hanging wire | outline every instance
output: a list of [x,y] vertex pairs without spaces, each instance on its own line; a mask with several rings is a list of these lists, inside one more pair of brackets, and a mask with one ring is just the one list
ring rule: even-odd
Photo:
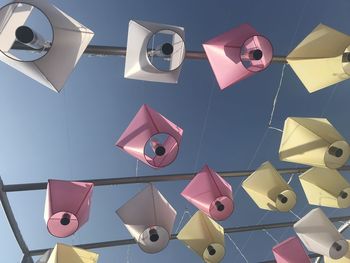
[[138,177],[139,161],[140,160],[136,159],[136,163],[135,172],[135,177]]
[[247,263],[249,263],[247,259],[243,253],[242,251],[233,240],[229,234],[225,233],[225,235],[234,246],[239,253],[245,261]]
[[300,217],[295,213],[291,210],[289,212],[291,213],[299,220],[302,218]]
[[329,97],[326,103],[325,104],[321,114],[321,117],[324,117],[325,114],[329,106],[329,105],[333,98],[338,86],[338,84],[336,84],[333,89],[330,96]]
[[189,213],[187,206],[184,211],[177,227],[175,231],[175,233],[178,233],[182,225],[185,215],[189,215],[188,216],[190,219],[191,217],[190,211]]
[[295,175],[294,173],[292,174],[291,175],[287,183],[289,185],[292,181]]
[[126,263],[130,263],[130,255],[131,257],[130,249],[130,245],[127,246],[126,257]]
[[279,242],[270,232],[265,229],[262,229],[262,231],[266,233],[277,245]]

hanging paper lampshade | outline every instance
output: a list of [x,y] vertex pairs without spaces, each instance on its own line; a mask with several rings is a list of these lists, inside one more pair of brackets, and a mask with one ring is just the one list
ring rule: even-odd
[[273,247],[272,251],[276,260],[277,263],[311,263],[311,262],[298,237],[291,237]]
[[54,236],[62,238],[72,235],[88,221],[91,205],[91,198],[93,190],[93,184],[84,182],[76,182],[56,180],[49,180],[47,186],[44,217],[49,232]]
[[[169,83],[177,83],[185,56],[184,28],[176,26],[140,21],[131,20],[129,23],[127,46],[124,77],[131,79]],[[153,60],[157,58],[163,57],[162,63],[166,64],[163,68]],[[150,45],[156,37],[160,39],[159,46],[152,47]]]
[[[94,33],[90,30],[45,0],[36,1],[34,0],[22,0],[18,3],[14,2],[1,8],[0,13],[0,30],[0,46],[1,50],[0,55],[0,60],[52,90],[58,92],[63,88],[64,84],[75,67],[84,51],[93,37]],[[16,40],[17,34],[17,41],[21,42],[35,48],[38,44],[42,42],[33,29],[23,26],[30,14],[32,8],[36,8],[42,12],[47,18],[52,27],[53,35],[53,41],[49,45],[49,49],[46,54],[38,59],[31,61],[20,61],[17,57],[10,55],[8,51]],[[30,6],[29,10],[22,13],[23,6]]]
[[270,162],[265,162],[252,174],[241,184],[243,188],[253,200],[259,208],[267,210],[277,210],[281,212],[286,212],[291,210],[295,206],[296,202],[296,195],[292,189],[273,166]]
[[[348,250],[348,251],[342,258],[338,259],[332,259],[328,257],[325,256],[324,258],[324,262],[327,263],[346,263],[350,262],[350,250]],[[348,239],[347,241],[349,246],[350,246],[350,242]]]
[[[154,168],[159,168],[164,167],[172,163],[176,158],[178,153],[183,131],[182,129],[148,106],[144,104],[119,139],[116,145],[139,160]],[[154,139],[158,135],[164,135],[164,141],[161,143]],[[152,151],[147,154],[147,146],[152,146]]]
[[273,49],[269,40],[263,36],[260,35],[254,28],[247,24],[244,24],[240,26],[222,34],[204,43],[203,46],[220,87],[221,90],[244,79],[249,77],[263,70],[268,67],[272,60],[273,54]]
[[302,118],[288,117],[285,122],[283,133],[279,150],[280,159],[283,161],[291,162],[326,168],[335,169],[339,168],[347,162],[350,154],[349,145],[327,119],[323,118]]
[[191,203],[210,217],[216,220],[225,220],[232,214],[234,207],[233,201],[232,188],[230,184],[226,182],[223,178],[214,171],[207,166],[204,166],[202,170],[196,175],[186,187],[181,194],[185,198]]
[[346,208],[350,207],[350,185],[348,181],[336,170],[332,170],[327,168],[322,168],[314,167],[299,176],[300,181],[309,203],[315,205],[338,208]]
[[147,253],[156,253],[164,249],[168,244],[177,213],[174,209],[157,189],[153,185],[149,185],[126,203],[116,211],[117,214],[121,219],[130,233],[135,239],[141,249]]
[[350,77],[350,55],[350,36],[342,33],[322,24],[319,24],[287,57],[287,61],[302,82],[306,89],[311,93],[327,87],[347,79]]
[[52,249],[47,251],[36,263],[97,263],[99,255],[95,253],[79,248],[71,246],[64,244],[59,243]]
[[186,244],[188,248],[192,249],[196,253],[207,263],[216,263],[220,262],[223,258],[225,254],[225,250],[224,229],[218,224],[213,220],[208,217],[201,211],[197,211],[178,234],[177,238]]
[[337,230],[333,224],[329,220],[319,207],[312,210],[302,218],[298,222],[294,224],[294,229],[296,233],[309,251],[332,258],[333,259],[338,259],[344,256],[348,251],[349,246],[347,242],[341,234]]

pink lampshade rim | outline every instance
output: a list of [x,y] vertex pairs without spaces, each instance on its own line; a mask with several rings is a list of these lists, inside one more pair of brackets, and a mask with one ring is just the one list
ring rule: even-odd
[[[169,29],[161,29],[154,32],[154,33],[144,40],[147,40],[147,44],[148,46],[149,42],[153,36],[160,32],[165,30],[170,31],[178,35],[179,35],[183,42],[185,48],[184,49],[186,55],[186,48],[184,39],[178,33],[173,30]],[[177,70],[183,65],[184,59],[182,61],[180,65],[174,69],[170,70],[159,69],[153,65],[153,64],[149,59],[146,52],[146,58],[149,63],[154,69],[159,71],[162,72],[173,72]],[[146,29],[148,30],[147,27]]]
[[[256,35],[249,36],[243,43],[243,44],[237,47],[236,46],[224,45],[224,47],[240,48],[241,51],[243,47],[247,40],[253,37],[262,37],[267,40],[270,44],[272,50],[272,54],[274,54],[274,50],[273,46],[271,42],[268,38],[261,34],[254,34]],[[239,59],[241,63],[245,68],[247,70],[250,72],[255,73],[260,72],[264,70],[269,67],[272,61],[272,58],[270,61],[264,68],[258,71],[253,71],[248,69],[244,64],[241,58],[241,56],[239,56]]]
[[[78,226],[77,227],[74,232],[67,236],[65,236],[61,237],[56,235],[51,232],[48,226],[48,224],[46,224],[47,229],[50,234],[51,235],[57,238],[65,238],[70,236],[76,233],[80,228],[80,221],[79,221],[77,216],[76,215],[76,214],[69,212],[70,213],[74,215],[77,219]],[[62,212],[64,213],[69,211],[59,211],[61,212],[56,212],[58,213]],[[50,220],[49,218],[48,222]]]

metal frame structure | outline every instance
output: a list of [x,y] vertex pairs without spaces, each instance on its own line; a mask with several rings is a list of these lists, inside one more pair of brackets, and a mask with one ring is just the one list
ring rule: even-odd
[[[20,184],[5,185],[0,176],[0,200],[5,213],[13,233],[23,254],[22,263],[33,263],[32,257],[35,256],[41,255],[46,252],[49,248],[30,250],[25,242],[15,218],[7,194],[9,192],[31,191],[38,190],[46,190],[47,182],[36,183]],[[88,180],[81,180],[87,182],[92,182],[96,186],[118,185],[125,184],[164,182],[184,180],[191,180],[195,175],[195,173],[191,173],[187,174],[164,175],[152,176],[131,177],[119,178],[100,179]],[[290,227],[292,227],[296,221],[291,221],[287,222],[283,222],[270,224],[265,224],[225,228],[225,233],[230,233],[245,232],[272,229]],[[134,244],[137,242],[133,239],[126,239],[124,240],[118,240],[101,242],[75,245],[78,247],[86,249],[102,248]],[[227,178],[234,178],[246,177],[253,173],[253,170],[248,170],[246,171],[233,171],[219,172],[220,175]],[[282,169],[277,169],[279,173],[283,175],[294,174],[301,174],[310,168],[284,168]],[[350,221],[350,215],[346,216],[336,217],[329,218],[333,222]],[[346,230],[350,225],[350,223],[346,223],[338,230],[342,232]],[[350,166],[343,166],[339,171],[350,171]],[[317,254],[309,254],[310,258],[318,258],[321,256]],[[177,233],[171,235],[171,240],[176,239]],[[276,261],[265,261],[264,263],[271,263]]]

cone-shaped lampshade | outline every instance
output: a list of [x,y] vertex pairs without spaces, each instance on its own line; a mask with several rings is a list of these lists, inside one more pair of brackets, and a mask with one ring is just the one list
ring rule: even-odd
[[147,253],[156,253],[164,249],[167,245],[170,238],[177,213],[174,209],[157,189],[153,185],[149,185],[126,203],[116,211],[117,214],[121,219],[130,233],[135,239],[141,249]]
[[[324,258],[324,262],[327,263],[349,263],[350,261],[350,249],[348,251],[342,258],[338,259],[332,259],[328,257],[325,256]],[[350,242],[349,240],[348,240],[347,241],[350,248]]]
[[219,175],[215,171],[211,169],[206,165],[191,181],[183,191],[181,195],[185,198],[195,206],[206,214],[215,220],[224,220],[228,218],[232,213],[234,208],[233,200],[232,189],[231,185],[227,182]]
[[[154,168],[158,168],[166,166],[173,162],[176,158],[181,140],[183,131],[181,128],[168,120],[163,116],[146,105],[143,105],[138,112],[127,128],[121,136],[116,144],[117,146],[144,163]],[[156,150],[154,156],[151,156],[146,153],[145,148],[148,144],[148,141],[156,134],[166,134],[167,138],[162,146],[162,154],[157,154]]]
[[210,263],[217,263],[221,261],[225,254],[224,229],[218,224],[213,220],[208,217],[201,211],[197,211],[178,234],[176,238],[183,242],[191,249],[201,257],[202,257],[205,262]]
[[300,181],[305,193],[309,203],[315,205],[338,208],[348,208],[350,205],[350,185],[348,181],[336,170],[332,170],[327,168],[314,167],[299,176]]
[[[169,83],[177,83],[180,73],[182,63],[185,57],[184,28],[176,26],[140,21],[131,20],[129,23],[127,46],[124,77],[131,79]],[[172,43],[165,43],[173,48],[169,57],[170,61],[169,71],[161,70],[154,66],[148,57],[148,45],[156,33],[163,33],[172,36]]]
[[273,54],[273,49],[269,40],[258,33],[254,28],[247,24],[244,24],[240,26],[222,34],[204,43],[203,46],[215,75],[221,90],[246,78],[247,78],[268,67],[272,60]]
[[54,180],[49,180],[47,186],[44,218],[49,232],[54,236],[62,238],[73,234],[88,221],[91,205],[91,198],[93,190],[93,184],[91,183]]
[[322,24],[320,24],[286,57],[289,64],[295,72],[306,88],[310,93],[322,89],[339,82],[348,79],[350,76],[350,65],[348,55],[347,55],[350,51],[349,47],[350,43],[350,36],[344,34]]
[[320,208],[317,208],[312,210],[306,215],[294,224],[294,229],[296,233],[309,251],[323,255],[329,257],[333,259],[338,259],[344,256],[348,251],[349,246],[347,242],[341,234],[337,230],[330,220],[325,215]]
[[280,160],[284,161],[304,164],[312,166],[336,169],[344,165],[348,160],[350,153],[349,145],[327,119],[323,118],[302,118],[288,117],[285,122],[279,152]]
[[95,253],[79,248],[59,243],[53,248],[55,249],[47,251],[37,262],[38,263],[97,263],[99,255]]
[[298,237],[291,237],[273,247],[272,251],[276,260],[277,263],[311,263],[311,262],[303,247],[301,242]]
[[256,205],[262,209],[269,210],[277,210],[282,212],[286,212],[291,210],[296,203],[296,195],[290,186],[286,182],[274,167],[269,162],[265,162],[252,174],[242,183],[242,186],[256,204]]
[[[14,30],[23,25],[26,19],[29,15],[26,10],[25,14],[19,13],[22,12],[19,8],[13,8],[12,5],[7,5],[0,10],[0,25],[4,25],[0,34],[0,43],[5,43],[0,45],[1,48],[5,48],[0,53],[0,60],[52,90],[58,92],[63,88],[64,84],[75,67],[84,51],[93,37],[94,33],[86,27],[79,23],[56,7],[52,5],[45,0],[35,1],[37,0],[21,0],[20,3],[34,6],[40,10],[46,15],[53,29],[53,41],[49,51],[42,57],[34,61],[19,61],[12,55],[6,55],[6,53],[15,41],[15,37]],[[12,20],[11,16],[17,17]]]

